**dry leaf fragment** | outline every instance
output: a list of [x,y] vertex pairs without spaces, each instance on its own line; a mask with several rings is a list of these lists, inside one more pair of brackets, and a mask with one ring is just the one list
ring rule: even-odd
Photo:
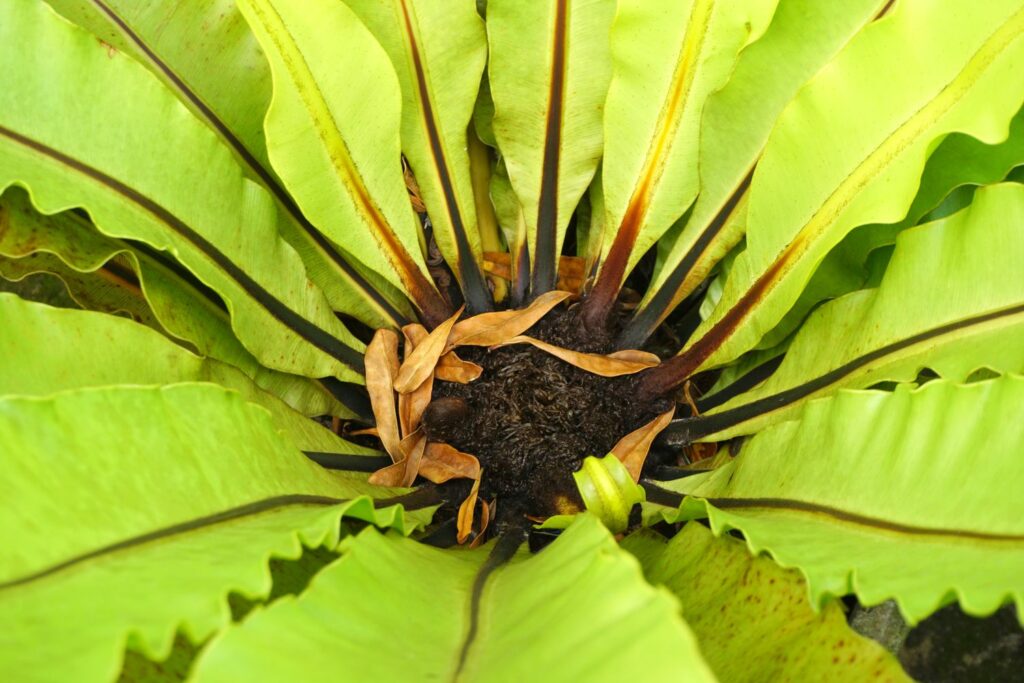
[[379,432],[376,427],[370,427],[349,432],[347,436],[370,436],[380,438]]
[[458,310],[455,314],[432,330],[422,342],[417,344],[401,366],[395,381],[395,389],[400,393],[409,393],[417,388],[432,375],[440,357],[445,352],[450,332],[464,309],[464,307]]
[[388,487],[399,487],[404,477],[405,471],[405,463],[400,461],[387,466],[371,474],[367,482],[373,485]]
[[583,370],[604,377],[614,377],[636,373],[658,365],[661,361],[656,355],[636,350],[619,351],[609,355],[585,353],[559,347],[528,336],[516,336],[497,346],[527,343]]
[[407,487],[411,486],[418,474],[424,453],[427,440],[426,435],[422,432],[418,432],[408,436],[402,440],[401,447],[406,456],[402,463],[405,465],[401,485]]
[[375,334],[367,348],[364,360],[366,385],[370,398],[379,438],[394,462],[401,460],[402,456],[399,446],[401,437],[396,412],[396,405],[394,391],[394,381],[399,369],[397,345],[398,341],[397,334],[391,330],[380,329]]
[[426,445],[425,452],[419,468],[419,474],[435,484],[440,484],[455,478],[479,479],[481,471],[478,459],[474,456],[460,451],[446,443],[438,442],[431,442]]
[[435,370],[435,377],[439,380],[464,384],[472,382],[479,378],[483,374],[483,369],[480,365],[462,359],[453,351],[449,351],[441,357]]
[[613,447],[611,451],[623,464],[629,472],[634,482],[638,481],[642,468],[654,439],[670,423],[675,411],[674,407],[645,425],[621,438]]
[[426,213],[426,208],[422,199],[419,186],[405,157],[403,155],[402,160],[403,175],[413,209],[418,213]]
[[[399,394],[398,401],[398,409],[402,436],[407,436],[413,433],[419,428],[423,414],[431,399],[433,384],[433,376],[431,375],[413,391],[407,394]],[[422,325],[416,323],[407,325],[402,328],[406,340],[405,351],[405,358],[408,359],[414,349],[428,337],[426,330]]]
[[418,472],[426,444],[426,436],[421,432],[409,435],[401,441],[399,449],[402,455],[401,459],[373,473],[368,480],[370,484],[390,487],[411,486]]
[[482,544],[485,538],[485,533],[493,516],[491,505],[485,500],[481,500],[481,519],[480,528],[476,536],[470,544],[468,548],[473,549]]
[[652,366],[660,364],[661,360],[656,354],[640,350],[632,349],[627,349],[614,352],[608,355],[608,357],[620,360],[642,363],[646,363]]
[[459,507],[457,518],[457,541],[461,544],[465,542],[472,532],[476,503],[478,496],[480,484],[480,480],[478,477],[475,481],[469,494]]
[[526,331],[557,305],[572,295],[569,291],[549,291],[540,296],[524,309],[500,311],[485,313],[469,318],[454,325],[449,338],[449,348],[460,346],[495,346]]
[[[579,294],[586,279],[586,258],[562,255],[558,263],[556,289]],[[486,274],[509,281],[512,279],[511,256],[508,252],[485,252],[483,254],[483,269]]]

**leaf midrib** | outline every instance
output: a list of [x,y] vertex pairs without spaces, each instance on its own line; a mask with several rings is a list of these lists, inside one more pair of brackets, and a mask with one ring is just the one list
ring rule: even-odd
[[222,252],[205,238],[160,204],[100,170],[29,137],[0,125],[0,135],[77,172],[119,195],[147,213],[194,246],[196,250],[223,272],[275,319],[294,333],[333,358],[361,374],[363,365],[361,355],[328,332],[298,314],[257,283]]
[[860,191],[889,166],[891,161],[912,145],[963,97],[1007,47],[1024,35],[1024,8],[1012,16],[990,35],[952,80],[943,87],[938,94],[901,123],[845,178],[801,228],[780,254],[742,296],[705,334],[677,357],[680,366],[696,370],[724,344],[757,307],[757,303],[766,299],[822,234],[827,231],[857,197]]

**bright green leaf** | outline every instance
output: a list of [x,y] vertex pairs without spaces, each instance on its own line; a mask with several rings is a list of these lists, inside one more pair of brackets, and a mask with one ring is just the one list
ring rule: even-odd
[[398,76],[402,95],[401,137],[403,150],[413,170],[433,227],[438,246],[466,294],[470,310],[475,313],[491,307],[479,265],[482,259],[467,147],[467,132],[486,59],[487,45],[484,26],[471,0],[345,0],[385,49]]
[[[674,307],[706,278],[714,265],[741,239],[746,223],[732,223],[726,219],[749,186],[749,178],[763,150],[775,120],[800,87],[824,65],[877,13],[886,0],[861,0],[825,3],[818,0],[780,0],[770,26],[761,38],[742,52],[724,88],[709,95],[700,125],[698,160],[700,192],[688,221],[672,228],[657,245],[662,256],[635,322],[631,323],[630,342],[638,334],[648,334]],[[649,305],[654,306],[650,312],[643,312]]]
[[399,84],[387,54],[349,8],[339,0],[308,0],[298,3],[275,0],[239,0],[239,6],[265,51],[273,74],[274,94],[265,122],[270,160],[303,212],[331,240],[341,245],[383,279],[407,293],[423,314],[435,324],[448,317],[446,308],[431,280],[422,255],[420,226],[410,204],[401,171],[399,129],[401,98]]
[[197,356],[150,329],[126,319],[96,312],[61,309],[22,300],[11,294],[0,294],[0,317],[5,323],[0,330],[0,357],[18,360],[5,362],[0,378],[0,395],[44,396],[64,390],[119,385],[161,385],[185,382],[212,382],[239,392],[245,400],[256,403],[270,411],[277,426],[297,448],[307,451],[370,454],[368,450],[346,442],[259,387],[239,370],[216,360]]
[[1009,123],[1024,99],[1017,76],[1024,59],[1024,8],[1019,0],[993,0],[982,5],[970,0],[952,0],[939,7],[930,0],[901,0],[884,20],[869,25],[789,103],[775,127],[753,180],[748,217],[746,250],[736,261],[717,311],[699,329],[676,365],[688,372],[726,363],[753,347],[788,311],[827,252],[859,224],[898,222],[909,208],[928,154],[950,133],[963,132],[990,144],[1006,138]]
[[525,3],[520,0],[489,0],[487,7],[487,30],[490,49],[489,82],[495,108],[493,129],[512,184],[523,210],[532,269],[532,289],[535,296],[555,287],[557,262],[571,215],[592,179],[600,161],[602,149],[602,110],[612,69],[608,38],[616,2],[609,0],[565,0]]
[[706,660],[720,681],[736,682],[781,681],[847,681],[855,683],[866,681],[910,681],[894,657],[878,644],[857,634],[849,627],[842,607],[834,601],[816,613],[808,602],[806,583],[797,571],[780,568],[768,558],[752,557],[742,542],[727,536],[717,538],[705,527],[692,522],[670,540],[648,530],[626,538],[623,546],[638,556],[649,582],[665,585],[679,599],[682,616],[693,629]]
[[1024,372],[1024,208],[1024,186],[1012,182],[980,189],[969,208],[946,219],[903,231],[878,288],[855,292],[822,306],[799,330],[778,370],[764,383],[730,401],[707,416],[704,434],[724,428],[716,439],[749,432],[790,417],[809,398],[831,393],[842,387],[861,388],[883,381],[913,381],[922,368],[928,367],[947,379],[961,382],[981,367],[1003,372]]
[[167,656],[178,626],[198,643],[231,621],[226,595],[232,590],[252,599],[267,595],[271,587],[267,563],[271,556],[297,557],[303,547],[336,544],[342,515],[407,530],[416,522],[394,507],[376,512],[365,494],[375,489],[353,478],[349,483],[318,468],[281,439],[268,415],[231,392],[208,385],[180,385],[160,389],[136,387],[69,392],[48,399],[0,398],[0,455],[5,463],[0,521],[5,548],[0,567],[0,678],[14,681],[105,681],[117,675],[125,643],[155,659]]
[[621,0],[611,32],[613,75],[607,98],[604,125],[606,143],[602,177],[606,208],[604,258],[598,288],[601,292],[616,292],[625,276],[649,248],[679,219],[693,202],[700,188],[698,161],[702,115],[709,95],[723,86],[736,67],[739,52],[765,32],[775,10],[776,0],[733,0],[725,3],[712,0]]
[[232,316],[232,326],[245,346],[267,366],[308,376],[358,380],[362,346],[338,321],[321,293],[307,279],[297,254],[277,235],[274,203],[260,187],[245,178],[229,151],[146,70],[120,53],[111,53],[91,35],[65,22],[40,0],[11,0],[0,5],[0,66],[8,75],[0,92],[0,189],[17,183],[28,188],[35,206],[46,215],[80,205],[88,211],[98,229],[108,236],[135,239],[169,253],[224,298]]
[[833,397],[809,402],[797,420],[774,425],[749,439],[735,459],[710,474],[664,484],[693,496],[684,502],[682,517],[708,516],[717,536],[732,527],[742,531],[752,552],[768,551],[783,567],[797,567],[806,575],[813,605],[819,608],[832,596],[854,593],[865,606],[893,598],[911,624],[956,599],[966,613],[983,617],[1011,600],[1024,616],[1024,497],[1020,497],[1020,454],[1024,448],[1024,423],[1018,418],[1024,399],[1024,377],[1008,377],[961,386],[937,379],[916,390],[905,385],[892,392],[843,391]]
[[472,584],[485,567],[483,551],[445,552],[370,530],[345,543],[346,555],[315,578],[301,597],[281,600],[215,639],[196,664],[195,680],[204,683],[219,681],[449,680],[474,681],[618,681],[642,671],[645,681],[714,681],[669,595],[646,584],[635,560],[619,549],[607,531],[592,517],[585,516],[540,554],[498,568],[488,576],[476,603]]
[[185,278],[180,269],[156,252],[142,250],[139,245],[103,236],[87,220],[70,212],[44,216],[35,212],[23,192],[10,190],[0,198],[0,255],[12,257],[0,267],[7,276],[43,271],[56,273],[68,285],[70,293],[84,308],[112,313],[121,311],[171,337],[185,342],[199,353],[236,366],[262,387],[306,415],[315,416],[328,414],[346,416],[352,415],[316,381],[264,368],[242,345],[231,330],[229,315],[221,300],[200,284]]

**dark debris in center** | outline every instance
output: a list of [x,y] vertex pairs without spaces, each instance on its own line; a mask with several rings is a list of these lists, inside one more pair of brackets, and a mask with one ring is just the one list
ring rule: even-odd
[[[588,455],[604,456],[623,437],[671,407],[663,401],[641,405],[633,398],[635,377],[604,378],[583,371],[526,344],[492,349],[463,347],[458,350],[460,357],[477,363],[485,369],[478,381],[465,385],[437,381],[433,400],[444,410],[428,411],[424,418],[430,437],[477,456],[484,471],[480,491],[485,500],[497,499],[500,517],[509,519],[511,515],[547,516],[566,511],[564,503],[581,504],[572,475]],[[614,329],[605,336],[585,333],[577,317],[578,307],[558,307],[526,334],[563,347],[591,353],[607,353],[613,350]]]

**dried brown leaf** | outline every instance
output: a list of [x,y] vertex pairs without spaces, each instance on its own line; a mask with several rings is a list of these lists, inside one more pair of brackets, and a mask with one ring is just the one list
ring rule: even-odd
[[402,440],[401,447],[406,456],[402,463],[405,465],[401,486],[410,487],[418,474],[424,453],[427,440],[426,435],[422,432],[418,432],[408,436]]
[[370,436],[379,438],[380,437],[378,429],[375,427],[371,427],[352,431],[348,433],[348,436]]
[[485,252],[483,254],[483,269],[485,274],[510,281],[512,277],[511,265],[511,258],[508,252]]
[[405,466],[404,462],[397,462],[378,470],[370,475],[368,482],[373,485],[393,488],[401,486],[405,472]]
[[459,508],[457,516],[457,542],[463,544],[473,531],[473,524],[480,483],[480,478],[476,479],[468,496],[462,503]]
[[[409,394],[399,394],[398,401],[399,420],[403,436],[407,436],[415,432],[419,427],[424,412],[431,399],[434,378],[432,374],[418,387]],[[414,349],[428,337],[426,329],[417,323],[407,325],[402,328],[406,343],[404,351],[407,360]]]
[[403,155],[402,162],[403,174],[410,200],[414,210],[418,213],[426,213],[426,208],[421,196],[419,185],[411,169]]
[[583,370],[604,377],[614,377],[636,373],[658,365],[660,361],[656,355],[634,350],[621,351],[608,355],[585,353],[563,348],[526,336],[518,336],[509,339],[505,342],[495,346],[502,346],[523,343],[527,343]]
[[461,346],[492,346],[499,345],[511,338],[519,335],[531,327],[559,303],[572,296],[571,292],[561,291],[550,291],[540,296],[524,309],[491,312],[478,315],[459,322],[452,328],[449,340],[449,348]]
[[481,545],[486,537],[486,531],[493,516],[491,506],[486,500],[481,500],[481,519],[480,528],[476,536],[470,544],[468,548],[473,549]]
[[394,462],[401,460],[402,456],[399,446],[401,437],[397,417],[394,390],[394,380],[399,370],[398,353],[398,335],[391,330],[381,329],[376,332],[368,347],[364,358],[366,385],[370,398],[379,438]]
[[[586,280],[586,261],[583,257],[567,256],[561,256],[558,263],[556,289],[579,294]],[[508,252],[483,252],[483,270],[488,275],[510,281],[512,280],[511,257]]]
[[463,306],[455,314],[432,330],[422,342],[418,343],[402,364],[395,380],[395,389],[400,393],[409,393],[413,391],[426,381],[432,375],[440,357],[446,350],[448,339],[454,325],[463,311]]
[[660,364],[661,360],[656,354],[640,350],[632,349],[627,349],[614,352],[608,355],[609,358],[633,362],[644,363],[648,364],[652,366]]
[[448,444],[439,442],[431,442],[426,445],[425,452],[419,468],[419,474],[435,484],[440,484],[455,478],[479,479],[481,470],[478,459],[474,456],[457,450]]
[[623,464],[629,472],[634,481],[638,481],[642,468],[654,439],[670,423],[675,411],[674,407],[653,420],[625,436],[617,442],[611,451]]
[[435,370],[435,379],[463,384],[473,382],[481,376],[483,369],[480,365],[462,359],[453,351],[449,351],[441,357]]

